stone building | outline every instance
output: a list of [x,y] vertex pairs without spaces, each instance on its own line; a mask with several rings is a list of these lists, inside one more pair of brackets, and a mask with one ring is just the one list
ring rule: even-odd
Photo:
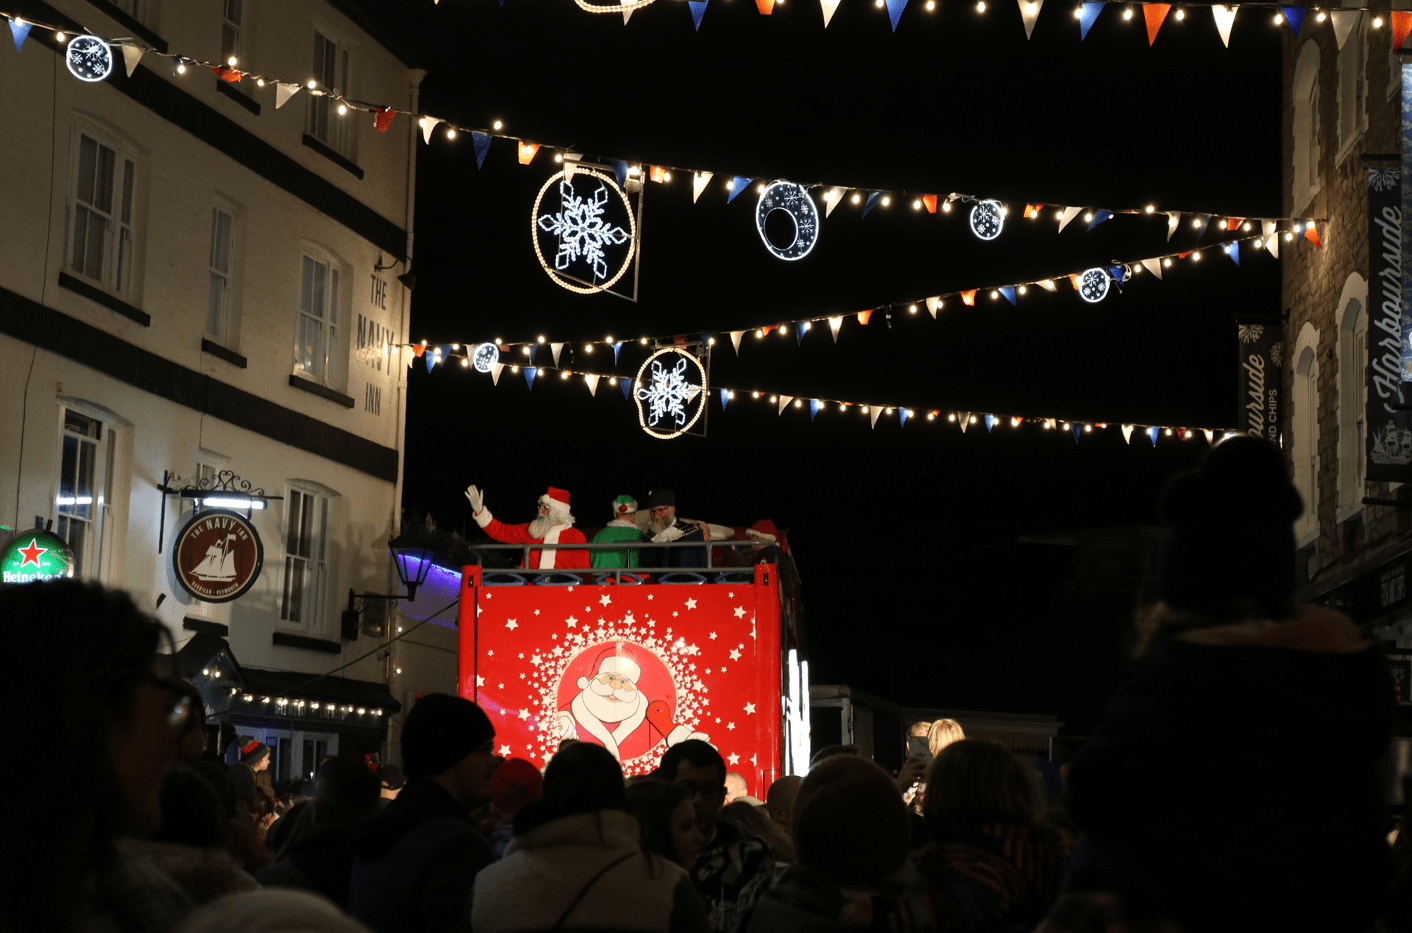
[[[454,633],[431,624],[392,646],[342,625],[348,592],[397,593],[387,541],[399,531],[407,366],[396,345],[407,341],[411,249],[417,125],[405,115],[379,133],[372,113],[340,107],[340,97],[415,111],[422,72],[399,42],[380,33],[355,0],[290,0],[276,4],[210,0],[24,0],[12,43],[0,51],[0,85],[6,89],[0,288],[0,544],[47,525],[73,548],[75,576],[124,589],[168,626],[183,664],[224,733],[212,747],[228,747],[230,733],[253,734],[275,749],[278,777],[307,776],[321,753],[387,751],[390,723],[413,690],[454,690]],[[188,555],[177,546],[197,504],[178,490],[222,485],[229,484],[250,524]],[[249,537],[263,544],[263,565],[248,589],[223,602],[179,579],[201,565],[210,581],[248,572],[233,556]],[[66,68],[75,36],[102,38],[115,67],[104,78]],[[232,63],[246,74],[236,83],[203,63]],[[129,75],[124,46],[146,49]],[[396,619],[369,620],[386,641]]]
[[[1389,23],[1373,12],[1309,13],[1300,38],[1285,34],[1284,214],[1316,220],[1323,249],[1305,240],[1282,240],[1283,307],[1289,311],[1284,336],[1285,413],[1283,439],[1295,483],[1306,503],[1306,514],[1296,525],[1302,598],[1342,608],[1388,644],[1412,650],[1412,604],[1406,596],[1407,563],[1412,555],[1412,485],[1367,479],[1371,319],[1374,347],[1381,335],[1377,319],[1383,296],[1369,261],[1379,261],[1383,244],[1370,252],[1369,189],[1396,179],[1389,171],[1400,168],[1401,64]],[[1394,666],[1407,700],[1407,660],[1394,654]]]

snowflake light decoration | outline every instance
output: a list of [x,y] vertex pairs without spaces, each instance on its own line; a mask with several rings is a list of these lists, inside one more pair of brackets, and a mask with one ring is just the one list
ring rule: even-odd
[[71,39],[66,50],[65,59],[67,67],[74,76],[86,82],[95,82],[104,80],[112,72],[114,61],[112,51],[107,42],[95,36],[89,35],[79,35]]
[[472,353],[472,364],[478,372],[490,372],[494,365],[499,360],[499,349],[494,343],[481,343],[475,347]]
[[987,199],[978,202],[971,210],[969,220],[972,231],[977,237],[983,240],[992,240],[998,237],[1002,231],[1004,220],[1003,207],[997,200]]
[[1264,325],[1238,325],[1238,337],[1241,343],[1252,343],[1260,339],[1264,329]]
[[[612,177],[590,169],[577,168],[571,180],[562,170],[547,180],[535,200],[531,215],[532,235],[536,254],[545,273],[564,288],[582,294],[591,294],[607,290],[627,271],[635,254],[637,232],[632,208],[627,196]],[[627,229],[610,223],[605,214],[610,203],[615,203],[609,191],[617,195],[627,219]],[[558,213],[540,213],[540,206],[545,194],[557,183],[562,207]],[[592,273],[581,278],[591,279],[592,284],[584,285],[561,274],[577,263],[586,264]],[[547,260],[540,244],[541,232],[557,238],[552,266]],[[611,247],[627,245],[621,263],[615,271],[609,268],[608,252]],[[575,188],[575,184],[592,185],[596,181],[598,186],[590,195],[582,196]]]
[[660,439],[670,439],[681,435],[692,427],[704,410],[706,374],[699,358],[678,347],[661,348],[643,363],[634,382],[634,397],[637,403],[640,424],[645,432]]
[[[792,182],[779,180],[767,186],[757,202],[756,215],[757,230],[768,251],[777,258],[788,261],[801,259],[810,252],[818,239],[819,227],[817,212],[812,200],[804,188]],[[783,247],[777,246],[767,237],[765,229],[766,218],[775,211],[782,211],[789,216],[794,226],[794,239]]]
[[1080,276],[1078,286],[1079,295],[1085,302],[1094,303],[1102,301],[1108,294],[1111,278],[1107,270],[1095,267],[1087,270]]

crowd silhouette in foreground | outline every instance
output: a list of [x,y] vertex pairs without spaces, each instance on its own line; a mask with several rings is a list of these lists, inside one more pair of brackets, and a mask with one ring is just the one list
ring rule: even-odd
[[712,745],[690,739],[668,749],[654,774],[626,779],[613,755],[594,743],[566,742],[543,769],[493,755],[494,727],[482,710],[464,698],[432,693],[412,705],[403,722],[401,772],[381,778],[362,760],[326,758],[308,800],[273,821],[253,776],[203,759],[200,695],[171,675],[169,634],[122,593],[70,580],[0,590],[0,609],[12,662],[5,707],[19,713],[10,741],[27,780],[10,798],[12,852],[0,909],[0,930],[114,933],[329,931],[514,933],[551,930],[827,933],[848,930],[1026,933],[1199,933],[1203,931],[1412,932],[1412,840],[1382,795],[1379,770],[1391,731],[1392,687],[1382,651],[1342,614],[1295,603],[1293,522],[1302,509],[1277,449],[1242,437],[1212,449],[1198,470],[1178,476],[1164,490],[1160,604],[1141,614],[1136,650],[1105,717],[1061,778],[1054,768],[962,734],[954,723],[921,724],[930,765],[915,757],[895,776],[847,746],[820,750],[807,775],[780,778],[760,805],[746,797],[726,804],[727,767]]

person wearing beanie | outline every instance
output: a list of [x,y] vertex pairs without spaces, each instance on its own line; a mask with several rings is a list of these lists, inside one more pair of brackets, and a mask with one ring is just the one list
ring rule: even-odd
[[268,771],[271,761],[271,748],[253,736],[236,736],[235,745],[239,758],[228,767],[228,775],[237,803],[237,816],[243,820],[255,810],[261,795],[273,798],[275,794]]
[[349,913],[377,933],[439,933],[456,929],[477,873],[494,860],[488,843],[471,822],[471,811],[489,801],[492,770],[494,729],[486,714],[470,700],[437,692],[420,698],[405,716],[401,735],[402,767],[408,782],[382,813],[349,837],[356,857],[350,880]]
[[[583,532],[573,527],[575,520],[569,505],[570,495],[568,491],[551,486],[538,500],[538,514],[535,520],[524,524],[508,525],[496,520],[484,503],[484,494],[474,485],[469,485],[464,493],[473,510],[473,519],[495,541],[508,544],[588,544]],[[526,569],[549,570],[558,569],[563,570],[586,569],[591,566],[588,550],[550,548],[530,551]]]
[[[613,517],[609,523],[594,536],[591,543],[596,544],[631,542],[640,541],[640,533],[635,522],[638,505],[634,498],[625,494],[617,496],[612,505]],[[593,550],[591,563],[594,569],[613,569],[634,568],[638,566],[639,553],[636,549],[607,548]]]
[[[646,509],[650,517],[646,528],[642,531],[641,540],[647,543],[676,543],[705,542],[706,534],[700,523],[690,523],[677,518],[674,494],[671,490],[655,490],[650,494]],[[694,568],[707,566],[707,550],[704,546],[699,548],[658,548],[644,549],[640,558],[645,566],[668,568]]]
[[493,854],[497,860],[502,857],[513,835],[513,819],[522,806],[542,797],[543,778],[539,770],[527,760],[516,758],[509,758],[497,769],[491,783],[491,826],[487,834]]
[[1069,767],[1067,792],[1071,814],[1083,834],[1068,888],[1079,898],[1109,891],[1133,919],[1171,920],[1193,930],[1361,931],[1370,928],[1391,872],[1377,770],[1389,738],[1393,696],[1387,665],[1380,651],[1347,617],[1331,609],[1295,603],[1293,521],[1303,510],[1282,453],[1264,440],[1239,435],[1208,451],[1197,470],[1174,477],[1162,494],[1160,513],[1168,528],[1158,573],[1159,604],[1140,620],[1138,651],[1099,725]]

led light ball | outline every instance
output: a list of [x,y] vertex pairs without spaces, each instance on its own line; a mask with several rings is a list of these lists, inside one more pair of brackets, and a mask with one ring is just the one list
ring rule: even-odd
[[481,343],[475,347],[472,353],[472,364],[476,370],[483,373],[491,371],[493,367],[499,360],[499,348],[493,343]]
[[107,42],[95,36],[87,35],[76,35],[67,45],[65,59],[68,70],[77,78],[86,82],[95,82],[104,80],[111,73],[114,63],[112,51]]
[[991,199],[979,201],[972,209],[969,222],[972,232],[980,239],[989,241],[998,237],[1003,230],[1004,218],[1001,205],[998,201]]
[[1086,270],[1079,279],[1079,295],[1085,302],[1094,303],[1102,301],[1108,294],[1111,281],[1111,277],[1107,270],[1097,267]]

